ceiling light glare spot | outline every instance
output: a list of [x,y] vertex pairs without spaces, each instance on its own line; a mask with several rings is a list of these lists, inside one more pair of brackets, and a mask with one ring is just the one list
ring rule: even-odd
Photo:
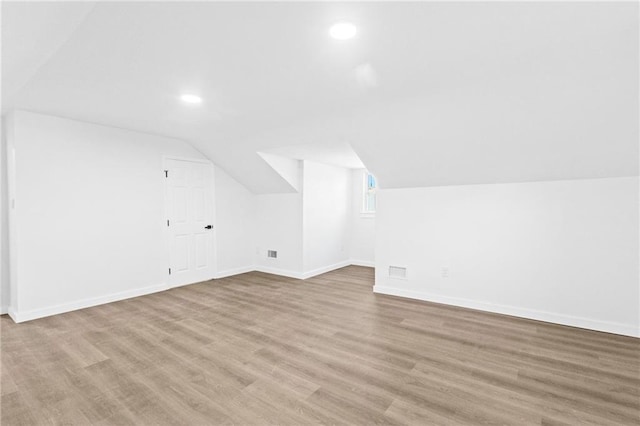
[[357,31],[356,27],[353,23],[347,22],[338,22],[331,26],[329,31],[329,35],[333,38],[339,40],[347,40],[352,38],[356,35]]
[[202,103],[202,98],[196,95],[192,94],[182,94],[180,98],[183,102],[191,104],[198,104]]

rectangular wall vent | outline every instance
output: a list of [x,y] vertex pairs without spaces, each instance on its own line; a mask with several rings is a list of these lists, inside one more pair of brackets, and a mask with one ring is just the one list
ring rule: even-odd
[[268,250],[267,255],[270,258],[277,258],[277,251],[273,250]]
[[389,266],[389,277],[392,278],[403,279],[407,279],[407,269],[406,267],[394,266]]

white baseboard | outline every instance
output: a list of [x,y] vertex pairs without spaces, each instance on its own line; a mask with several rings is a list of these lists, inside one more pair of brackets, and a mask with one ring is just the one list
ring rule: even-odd
[[348,259],[344,261],[340,262],[330,265],[315,269],[301,274],[302,279],[307,279],[319,275],[338,269],[351,265],[351,263]]
[[374,267],[375,263],[371,261],[357,260],[350,259],[345,261],[319,268],[306,272],[293,271],[265,266],[249,266],[218,272],[214,279],[223,278],[254,271],[266,273],[292,278],[304,280],[325,273],[348,266],[353,265],[359,266]]
[[0,306],[0,315],[3,315],[8,313],[8,306]]
[[166,284],[151,286],[112,294],[91,298],[44,308],[26,311],[16,311],[13,307],[9,307],[8,312],[9,316],[17,323],[72,311],[126,299],[163,291],[168,289]]
[[351,261],[348,260],[337,263],[319,268],[306,272],[302,272],[286,270],[263,266],[255,266],[253,270],[260,272],[283,276],[291,278],[299,279],[303,280],[351,265]]
[[256,266],[252,269],[255,271],[276,275],[292,278],[298,279],[302,279],[303,274],[300,272],[281,269],[264,266]]
[[518,317],[552,323],[587,329],[634,337],[640,337],[640,329],[636,326],[626,324],[602,321],[568,315],[495,304],[467,299],[444,296],[423,292],[419,292],[376,285],[374,288],[374,293],[403,297],[473,309]]
[[[39,309],[24,311],[18,311],[11,306],[0,308],[0,314],[8,313],[11,318],[17,323],[36,319],[108,303],[163,291],[172,288],[164,284],[146,287],[72,302]],[[217,279],[249,272],[256,271],[303,280],[309,278],[337,269],[348,266],[355,263],[349,260],[309,271],[305,273],[261,266],[250,266],[223,271],[218,272],[215,277]]]
[[10,318],[15,322],[17,323],[18,321],[16,320],[17,316],[17,315],[13,307],[9,306],[7,309],[7,313]]
[[214,275],[214,279],[219,279],[232,276],[250,272],[257,270],[252,266],[247,266],[245,267],[235,268],[217,272],[215,276]]
[[350,259],[349,263],[352,265],[359,266],[367,267],[371,267],[371,268],[375,267],[375,261],[361,260],[354,259]]

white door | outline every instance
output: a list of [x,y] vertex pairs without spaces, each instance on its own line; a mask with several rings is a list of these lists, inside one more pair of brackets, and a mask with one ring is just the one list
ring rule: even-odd
[[167,225],[169,245],[169,285],[173,287],[208,280],[214,277],[214,257],[213,248],[214,244],[213,217],[213,169],[210,163],[169,159],[165,159],[165,179],[167,186]]

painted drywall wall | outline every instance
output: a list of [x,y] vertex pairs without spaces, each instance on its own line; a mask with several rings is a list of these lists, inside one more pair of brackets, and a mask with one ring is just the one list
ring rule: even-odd
[[291,187],[291,192],[299,192],[301,189],[301,175],[299,171],[300,167],[300,161],[293,158],[283,156],[270,153],[258,152],[257,154],[287,182]]
[[351,171],[352,175],[351,214],[350,245],[350,258],[352,264],[364,266],[374,266],[375,256],[375,214],[371,214],[363,213],[363,198],[365,169],[357,169]]
[[15,204],[15,180],[10,177],[15,175],[15,150],[14,146],[15,136],[15,126],[14,113],[11,113],[2,119],[5,125],[3,129],[3,134],[5,138],[6,162],[7,169],[6,170],[7,204],[7,221],[8,253],[9,287],[8,291],[9,295],[8,301],[7,312],[9,312],[9,306],[17,306],[17,295],[15,291],[12,291],[12,283],[16,282],[17,278],[17,269],[15,265],[17,249],[17,232],[13,224],[17,223]]
[[2,120],[2,130],[0,133],[0,314],[7,313],[10,298],[9,279],[9,249],[8,226],[8,205],[7,168],[7,153],[6,149],[7,141],[7,128],[4,117]]
[[178,140],[21,111],[16,111],[11,118],[15,131],[8,149],[15,148],[15,170],[10,173],[10,197],[15,197],[15,208],[11,217],[11,266],[12,274],[10,315],[19,321],[163,289],[167,278],[166,242],[164,235],[164,185],[162,169],[163,156],[203,159],[202,155],[186,143]]
[[[639,336],[638,177],[585,180],[379,190],[376,220],[376,292],[446,303],[615,333]],[[388,273],[390,265],[407,267],[407,280],[390,278]]]
[[[267,194],[255,195],[254,238],[254,269],[260,271],[296,278],[301,278],[303,265],[303,259],[302,192],[284,194]],[[303,178],[302,161],[293,160],[295,167],[295,174],[289,167],[288,178],[300,184]],[[277,251],[277,258],[271,258],[267,256],[268,250]]]
[[253,270],[254,254],[254,239],[256,196],[221,169],[216,166],[215,171],[215,203],[216,215],[215,224],[217,277],[224,277]]
[[[351,171],[345,168],[305,160],[298,162],[298,175],[297,181],[301,182],[301,192],[293,194],[261,194],[255,196],[255,217],[254,238],[255,247],[254,264],[256,270],[302,279],[350,264],[350,250],[352,190]],[[266,253],[270,250],[277,251],[277,258],[269,258]]]
[[303,186],[303,270],[305,274],[315,274],[345,266],[349,264],[349,241],[351,221],[351,173],[349,169],[327,165],[310,161],[304,161]]
[[[302,222],[302,194],[297,192],[292,194],[274,194],[256,195],[255,244],[254,266],[256,270],[292,277],[300,278],[302,271],[303,251]],[[267,258],[267,250],[277,251],[277,258]]]

